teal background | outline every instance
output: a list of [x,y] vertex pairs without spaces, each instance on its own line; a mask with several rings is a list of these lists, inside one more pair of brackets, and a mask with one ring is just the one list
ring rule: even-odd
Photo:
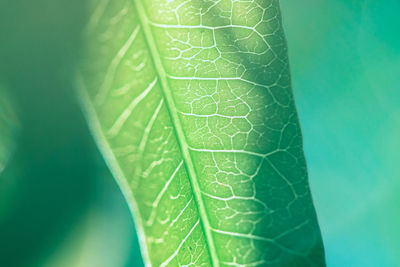
[[325,245],[328,266],[400,266],[400,260],[400,120],[400,1],[396,0],[375,1],[371,0],[304,0],[300,1],[282,0],[281,2],[288,44],[294,91],[303,132],[305,149],[311,186]]
[[[311,186],[325,245],[328,266],[400,266],[400,103],[400,2],[396,0],[375,1],[371,0],[281,0],[285,31],[287,35],[294,91],[303,132]],[[142,266],[133,224],[126,203],[105,165],[91,138],[75,98],[71,79],[80,50],[80,33],[85,20],[85,0],[0,0],[0,82],[11,99],[17,115],[15,149],[7,167],[0,177],[0,266],[97,267]]]

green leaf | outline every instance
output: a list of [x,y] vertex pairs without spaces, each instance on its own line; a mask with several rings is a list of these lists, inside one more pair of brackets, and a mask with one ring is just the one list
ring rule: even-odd
[[3,86],[0,83],[0,173],[2,173],[14,149],[15,143],[15,139],[17,132],[18,125],[16,115],[13,109],[14,109],[10,99]]
[[[19,135],[19,121],[15,109],[15,105],[11,99],[4,86],[0,83],[0,224],[2,224],[15,203],[15,200],[18,195],[18,189],[19,182],[15,175],[18,172],[15,167],[10,170],[10,166],[9,162],[15,152],[16,140]],[[8,172],[4,170],[7,166]]]
[[286,42],[283,34],[278,0],[251,1],[161,0],[92,0],[90,6],[92,12],[85,31],[85,50],[80,72],[80,91],[89,122],[106,159],[130,205],[137,225],[145,262],[154,266],[324,266],[322,241],[310,193],[299,125],[291,89]]

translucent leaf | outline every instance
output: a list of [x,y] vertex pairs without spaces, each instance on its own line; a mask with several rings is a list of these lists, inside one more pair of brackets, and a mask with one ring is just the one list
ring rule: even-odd
[[82,101],[96,139],[108,163],[130,204],[141,240],[142,250],[146,264],[156,266],[324,266],[323,246],[309,189],[300,129],[291,89],[286,43],[282,28],[278,0],[248,1],[117,0],[92,0],[90,7],[92,13],[85,30],[85,50],[79,76]]

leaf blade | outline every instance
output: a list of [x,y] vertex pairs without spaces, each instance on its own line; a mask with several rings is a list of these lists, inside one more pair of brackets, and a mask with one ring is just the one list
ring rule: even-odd
[[[103,11],[113,13],[103,21],[118,23],[119,28],[104,24],[90,27],[105,30],[102,34],[95,32],[92,37],[105,36],[106,41],[97,49],[93,43],[89,47],[95,51],[84,66],[83,75],[89,95],[87,103],[93,103],[94,108],[89,120],[99,119],[98,131],[106,134],[100,137],[107,143],[107,149],[115,156],[111,168],[116,164],[128,183],[124,191],[134,192],[139,207],[133,212],[144,221],[143,230],[150,261],[156,266],[189,264],[218,266],[266,264],[273,265],[277,262],[295,262],[307,265],[323,265],[323,249],[308,186],[299,126],[291,92],[285,42],[280,24],[278,1],[255,2],[217,1],[169,1],[165,3],[157,1],[115,1],[104,6]],[[116,38],[120,45],[115,45],[114,56],[106,55],[109,59],[97,71],[92,67],[95,56],[111,53]],[[186,18],[187,22],[179,19],[178,13],[184,16],[186,11],[200,20]],[[297,240],[304,234],[310,234],[303,243]],[[105,78],[99,84],[96,72]],[[246,11],[262,8],[249,16]],[[141,137],[131,135],[135,131],[142,133]],[[132,118],[135,110],[142,117]],[[240,248],[247,248],[248,252],[238,252]],[[258,29],[257,18],[259,23],[266,24]],[[229,243],[227,250],[220,249]],[[127,26],[134,29],[119,29]]]

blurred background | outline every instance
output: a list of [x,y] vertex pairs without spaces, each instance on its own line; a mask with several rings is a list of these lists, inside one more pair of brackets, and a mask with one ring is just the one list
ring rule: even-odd
[[[85,0],[0,0],[0,266],[10,267],[27,266],[62,267],[66,266],[91,267],[114,267],[143,266],[131,217],[123,197],[103,161],[86,126],[73,90],[74,84],[71,78],[80,52],[80,33],[85,21]],[[285,31],[287,36],[294,90],[303,132],[311,186],[325,245],[328,266],[400,266],[400,260],[400,103],[400,2],[396,0],[375,1],[371,0],[281,0]]]

